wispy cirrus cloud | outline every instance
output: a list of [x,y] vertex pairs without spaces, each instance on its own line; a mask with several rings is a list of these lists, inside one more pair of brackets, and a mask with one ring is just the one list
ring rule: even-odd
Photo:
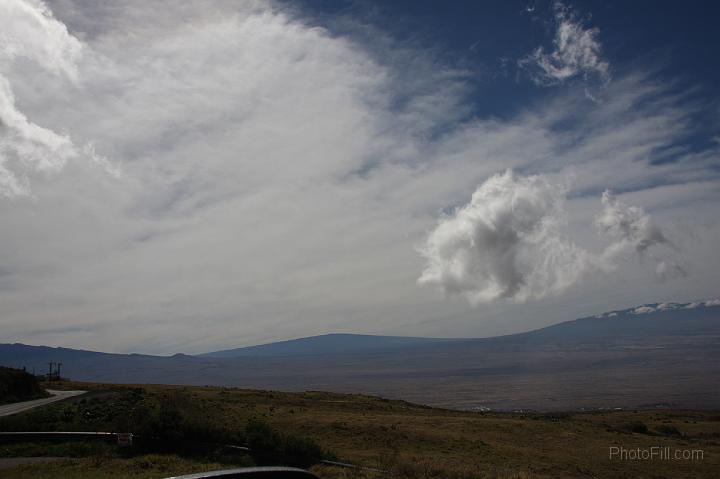
[[50,72],[58,82],[67,82],[74,87],[79,87],[78,63],[83,56],[83,46],[80,40],[69,33],[65,25],[56,19],[43,1],[32,2],[21,0],[3,0],[0,4],[0,15],[3,19],[3,27],[0,33],[0,195],[8,197],[26,195],[30,193],[29,177],[35,173],[47,173],[58,172],[72,158],[83,156],[103,165],[112,175],[118,172],[107,161],[96,154],[91,143],[81,147],[76,146],[69,135],[42,126],[34,122],[18,107],[12,84],[20,75],[30,75],[39,71]]
[[38,125],[28,119],[24,113],[18,109],[10,80],[6,77],[18,59],[28,59],[38,66],[73,82],[77,81],[77,62],[82,50],[81,43],[67,31],[65,25],[55,19],[47,7],[41,3],[31,3],[20,0],[4,0],[0,5],[0,12],[4,25],[0,35],[0,194],[8,197],[28,193],[27,176],[29,170],[56,171],[64,165],[69,157],[75,154],[75,148],[69,137]]
[[601,44],[598,39],[599,29],[586,27],[573,9],[560,2],[555,2],[554,7],[554,20],[556,28],[553,43],[553,49],[548,51],[543,47],[538,47],[530,53],[518,60],[518,65],[527,71],[532,79],[536,84],[544,86],[557,85],[576,77],[580,77],[589,82],[604,84],[611,80],[610,63],[603,58]]

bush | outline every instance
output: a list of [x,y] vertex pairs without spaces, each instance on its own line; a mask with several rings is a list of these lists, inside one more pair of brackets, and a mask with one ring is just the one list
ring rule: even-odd
[[248,447],[254,450],[263,451],[277,451],[282,441],[281,435],[268,424],[260,419],[249,419],[245,432],[245,442]]
[[620,429],[629,432],[643,434],[648,434],[648,428],[643,422],[639,421],[632,421],[621,426]]
[[158,394],[149,394],[141,388],[127,389],[102,391],[93,396],[70,402],[57,403],[16,415],[0,418],[0,430],[53,431],[92,431],[131,432],[135,434],[132,448],[123,449],[122,454],[133,454],[137,452],[170,452],[194,455],[215,453],[221,445],[245,444],[252,449],[253,461],[263,464],[282,464],[308,468],[323,458],[323,451],[317,443],[310,439],[279,432],[261,419],[251,419],[244,430],[236,430],[221,422],[206,410],[209,406],[186,392],[179,390],[171,390]]
[[36,378],[32,375],[22,370],[15,369],[4,367],[0,367],[0,404],[10,403],[46,397],[49,395],[38,385]]
[[668,425],[662,425],[657,428],[658,432],[665,435],[671,436],[682,437],[682,434],[676,427]]
[[306,468],[319,462],[323,456],[322,448],[311,439],[280,433],[264,421],[257,419],[249,419],[245,433],[245,442],[250,449],[255,460],[261,464],[280,464]]
[[285,464],[306,468],[319,462],[323,456],[322,448],[315,442],[311,439],[302,437],[292,436],[284,436],[280,452],[282,460]]
[[144,449],[183,452],[204,452],[212,449],[217,444],[236,443],[243,436],[221,425],[215,425],[209,422],[206,416],[193,398],[186,394],[178,391],[173,391],[158,397],[144,398],[132,409],[130,420],[125,422],[125,429],[135,432],[139,437]]

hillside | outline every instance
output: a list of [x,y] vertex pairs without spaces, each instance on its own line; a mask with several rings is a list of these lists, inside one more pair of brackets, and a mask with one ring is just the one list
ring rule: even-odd
[[25,371],[4,367],[0,367],[0,404],[10,403],[35,399],[47,396],[44,390],[40,388],[35,377]]
[[[412,338],[407,342],[362,336],[358,344],[386,344],[382,347],[347,349],[342,352],[324,350],[321,354],[308,354],[314,341],[327,341],[327,337],[302,339],[277,346],[287,354],[268,355],[269,346],[253,349],[250,355],[233,358],[178,355],[170,357],[113,354],[20,345],[0,345],[0,364],[41,368],[48,361],[62,361],[65,376],[80,380],[128,383],[150,383],[235,386],[290,391],[318,390],[372,394],[430,405],[461,409],[500,410],[536,409],[545,410],[657,407],[720,408],[720,392],[716,379],[720,374],[720,307],[712,302],[697,304],[654,304],[571,321],[527,333],[491,338],[458,341],[436,340],[417,342]],[[331,337],[335,348],[342,340],[355,341],[354,336]]]

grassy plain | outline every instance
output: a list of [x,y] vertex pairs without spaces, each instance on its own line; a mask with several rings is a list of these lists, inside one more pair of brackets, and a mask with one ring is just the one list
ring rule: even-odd
[[[263,444],[271,436],[253,437],[253,428],[272,428],[272,441],[284,444],[280,458],[292,458],[292,451],[314,455],[318,445],[323,456],[387,471],[383,473],[316,465],[311,468],[322,478],[426,478],[449,479],[491,478],[708,478],[720,476],[720,412],[655,410],[561,413],[503,413],[451,411],[363,395],[348,395],[319,392],[290,393],[210,387],[160,386],[124,386],[104,384],[72,383],[65,387],[92,391],[89,395],[0,420],[0,430],[97,430],[130,431],[146,435],[171,434],[170,439],[192,440],[178,448],[160,451],[141,448],[122,450],[110,445],[12,444],[0,445],[0,457],[43,456],[64,457],[51,463],[18,466],[0,471],[0,477],[11,479],[53,477],[84,478],[123,477],[161,478],[177,474],[260,463],[264,460],[237,453],[232,454],[198,444],[214,442]],[[668,446],[673,451],[702,451],[702,458],[688,459],[621,460],[609,458],[611,446],[632,450]]]

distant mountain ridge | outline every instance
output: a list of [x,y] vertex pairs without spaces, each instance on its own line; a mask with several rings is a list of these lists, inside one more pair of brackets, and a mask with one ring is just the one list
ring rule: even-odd
[[73,379],[99,382],[210,385],[283,390],[324,390],[338,392],[360,392],[445,407],[507,409],[528,408],[552,410],[603,407],[636,407],[661,403],[675,407],[720,408],[720,388],[716,387],[720,371],[720,300],[693,303],[654,303],[559,323],[541,329],[499,337],[467,339],[423,338],[337,334],[309,337],[194,356],[179,354],[168,356],[108,353],[18,344],[0,344],[0,364],[45,373],[50,361],[63,363],[63,375]]
[[[508,340],[530,340],[539,341],[553,339],[557,340],[570,338],[576,341],[590,341],[595,342],[605,340],[636,339],[654,335],[685,335],[720,330],[720,300],[709,300],[700,302],[682,303],[650,303],[622,310],[617,310],[564,322],[527,332],[504,336]],[[718,319],[708,323],[709,311],[711,317]]]
[[[477,342],[510,341],[546,338],[550,336],[565,337],[560,331],[567,328],[568,332],[605,335],[610,334],[628,335],[631,331],[607,327],[611,324],[592,320],[615,318],[620,319],[638,320],[630,324],[632,332],[646,332],[668,325],[646,324],[644,320],[652,317],[657,320],[657,316],[638,316],[680,310],[694,310],[701,311],[706,307],[720,306],[720,300],[709,300],[700,302],[678,303],[650,303],[622,310],[617,310],[564,322],[528,332],[485,338],[439,338],[392,336],[335,333],[274,342],[258,345],[223,350],[195,355],[199,357],[224,358],[340,354],[436,346]],[[693,325],[687,323],[677,326],[685,330]],[[685,316],[690,318],[697,315],[691,313]]]
[[258,345],[211,352],[197,355],[199,357],[229,358],[242,357],[287,356],[314,354],[335,354],[364,351],[407,348],[436,344],[442,344],[469,340],[456,338],[449,339],[437,338],[369,335],[359,334],[334,333],[275,342]]

